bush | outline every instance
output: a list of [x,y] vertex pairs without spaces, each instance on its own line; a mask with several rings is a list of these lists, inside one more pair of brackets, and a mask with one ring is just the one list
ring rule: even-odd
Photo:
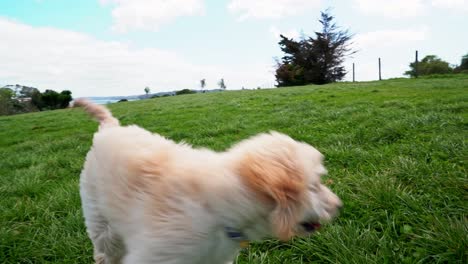
[[448,62],[442,60],[435,55],[428,55],[421,60],[416,66],[415,62],[410,63],[410,70],[405,72],[404,74],[413,77],[429,75],[438,74],[448,74],[453,72],[453,70],[450,66]]
[[196,92],[189,89],[182,89],[184,90],[176,91],[175,94],[178,95],[188,94],[192,94],[196,93]]

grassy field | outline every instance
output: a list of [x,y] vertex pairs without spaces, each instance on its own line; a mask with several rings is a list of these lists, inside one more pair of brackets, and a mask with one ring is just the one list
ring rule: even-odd
[[[325,154],[329,174],[324,180],[344,201],[345,207],[340,217],[310,238],[296,239],[286,244],[273,240],[253,244],[237,258],[238,263],[467,263],[468,209],[467,151],[466,140],[468,129],[468,75],[448,78],[409,80],[397,79],[378,82],[350,83],[254,91],[229,91],[220,93],[187,95],[113,104],[109,107],[123,124],[135,124],[178,141],[183,140],[195,145],[224,150],[235,142],[257,133],[272,130],[280,131],[313,145]],[[81,212],[78,188],[79,173],[97,125],[80,108],[4,117],[0,117],[0,263],[92,263],[92,246],[86,235]]]

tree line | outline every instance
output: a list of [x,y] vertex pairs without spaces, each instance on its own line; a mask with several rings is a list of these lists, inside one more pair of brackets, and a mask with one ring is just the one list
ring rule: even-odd
[[0,115],[9,115],[23,113],[57,109],[66,108],[72,100],[72,92],[68,90],[61,91],[60,93],[49,89],[41,93],[37,88],[17,85],[14,87],[21,87],[21,89],[12,89],[8,87],[0,88]]
[[[321,31],[315,32],[315,36],[310,36],[302,35],[300,39],[296,40],[280,35],[279,47],[285,55],[280,59],[276,59],[276,66],[275,75],[277,87],[294,86],[310,84],[323,84],[330,83],[342,80],[347,73],[343,64],[346,58],[355,53],[350,47],[353,36],[347,29],[342,29],[334,23],[334,19],[329,10],[322,12],[319,21],[322,27]],[[414,62],[410,63],[410,69],[403,74],[413,77],[436,74],[468,73],[468,53],[462,57],[460,65],[454,66],[434,55],[428,55],[419,62]]]
[[452,74],[463,73],[468,74],[468,53],[467,55],[462,56],[461,60],[460,65],[451,65],[447,62],[435,55],[428,55],[424,57],[421,61],[409,63],[410,70],[406,71],[404,74],[411,77],[439,74]]

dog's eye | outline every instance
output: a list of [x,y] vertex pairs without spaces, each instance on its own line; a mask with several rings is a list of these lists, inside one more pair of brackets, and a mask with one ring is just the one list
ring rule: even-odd
[[316,192],[320,191],[321,185],[319,184],[309,184],[309,190],[314,191],[312,192]]

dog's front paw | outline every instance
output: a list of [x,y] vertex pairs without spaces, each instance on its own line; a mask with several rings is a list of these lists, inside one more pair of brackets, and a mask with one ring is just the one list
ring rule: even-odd
[[95,264],[105,264],[105,255],[101,253],[97,253],[99,254],[95,254],[94,257]]

